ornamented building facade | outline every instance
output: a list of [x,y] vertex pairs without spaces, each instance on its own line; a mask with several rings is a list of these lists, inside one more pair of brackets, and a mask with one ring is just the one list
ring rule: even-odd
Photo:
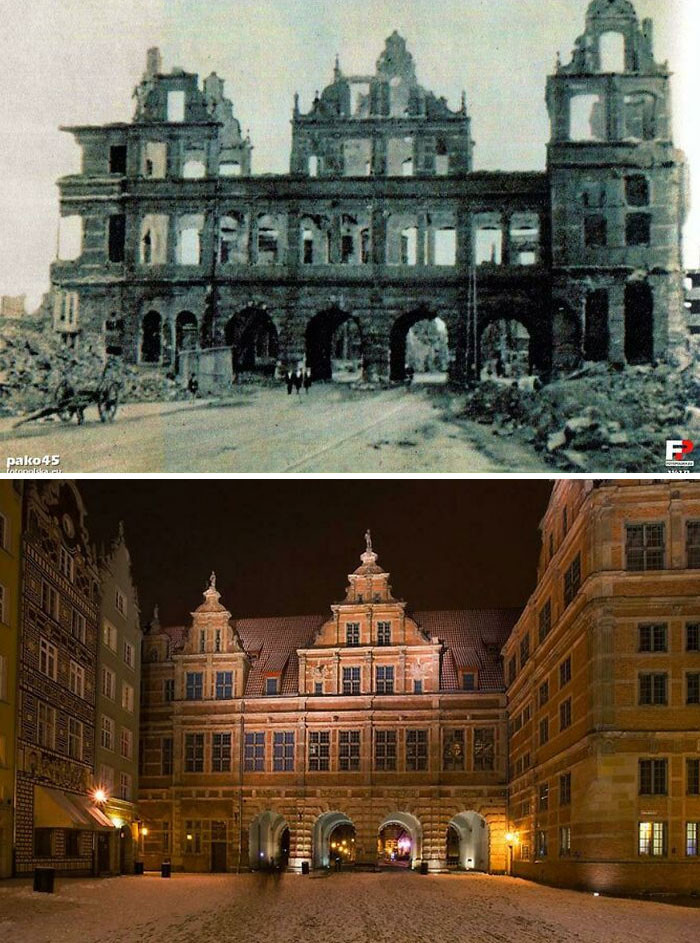
[[92,872],[99,835],[112,833],[114,826],[92,799],[95,752],[95,713],[97,646],[99,607],[99,573],[85,524],[85,509],[77,488],[70,481],[25,486],[20,614],[15,800],[15,869],[18,874],[30,872],[37,866],[48,866],[67,872]]
[[505,869],[506,763],[506,714],[499,651],[518,615],[512,610],[412,613],[390,592],[389,575],[380,567],[369,542],[358,569],[351,574],[345,598],[331,607],[331,618],[234,619],[221,602],[213,577],[189,626],[165,629],[154,623],[144,638],[142,725],[143,746],[139,806],[148,834],[145,844],[145,867],[158,867],[164,855],[179,869],[208,871],[277,865],[325,867],[338,857],[366,866],[390,863],[441,870],[449,866],[498,871]]
[[512,871],[521,877],[597,890],[697,892],[700,872],[700,483],[670,481],[557,481],[542,526],[542,544],[536,588],[504,648],[509,718],[509,831],[514,835]]
[[457,110],[420,85],[404,38],[390,35],[373,75],[347,75],[336,62],[333,80],[305,113],[295,97],[290,174],[251,176],[251,148],[214,73],[199,87],[197,76],[179,71],[163,74],[158,50],[150,50],[133,123],[70,128],[82,150],[82,173],[60,180],[61,212],[79,231],[75,249],[53,265],[54,327],[72,341],[84,334],[101,338],[107,353],[142,363],[200,370],[202,382],[229,381],[235,372],[306,362],[317,379],[331,378],[333,353],[352,327],[365,373],[398,381],[404,378],[407,332],[419,322],[441,319],[448,329],[451,376],[457,380],[480,370],[486,329],[504,320],[527,330],[530,367],[544,375],[576,365],[582,359],[637,364],[671,357],[686,341],[680,244],[687,192],[685,158],[672,145],[669,67],[654,61],[651,20],[640,23],[629,0],[593,0],[572,59],[546,80],[552,131],[545,173],[474,172],[471,122],[464,97]]

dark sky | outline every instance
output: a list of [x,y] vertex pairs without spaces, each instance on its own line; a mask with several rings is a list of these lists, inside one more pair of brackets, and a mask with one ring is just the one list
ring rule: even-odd
[[545,510],[552,483],[545,481],[415,481],[317,480],[311,481],[83,480],[78,483],[88,510],[87,524],[94,543],[108,542],[123,519],[145,622],[150,616],[157,601],[163,624],[183,624],[200,601],[210,570],[215,569],[222,599],[234,616],[283,615],[327,613],[332,602],[342,597],[348,573],[358,567],[366,528],[370,527],[380,565],[391,573],[394,594],[416,609],[522,606],[533,588],[539,544],[538,523]]

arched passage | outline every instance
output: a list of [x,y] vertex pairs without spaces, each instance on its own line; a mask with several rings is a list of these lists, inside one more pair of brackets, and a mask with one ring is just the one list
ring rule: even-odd
[[281,814],[270,811],[266,811],[257,816],[251,823],[249,827],[249,862],[251,870],[264,870],[274,868],[286,868],[289,855],[289,828],[285,819]]
[[392,382],[404,382],[408,370],[412,371],[412,375],[419,374],[426,380],[431,379],[438,382],[446,382],[449,363],[449,345],[448,328],[444,321],[435,314],[423,309],[401,315],[392,326],[390,337],[390,378]]
[[225,340],[232,353],[232,369],[235,376],[242,371],[273,375],[279,354],[279,342],[277,329],[271,317],[264,308],[252,307],[229,319],[225,329]]
[[337,856],[337,849],[331,849],[332,840],[337,843],[336,836],[340,836],[340,842],[344,841],[354,843],[355,833],[355,826],[349,817],[340,811],[329,811],[322,814],[316,821],[313,831],[312,850],[313,868],[330,868],[332,858]]
[[458,813],[451,819],[447,829],[446,842],[446,855],[448,866],[458,867],[465,870],[488,871],[489,857],[489,841],[488,826],[483,816],[473,811]]
[[530,375],[533,370],[532,341],[529,330],[521,321],[514,318],[497,318],[484,324],[481,331],[479,351],[480,377],[484,379],[492,378],[517,379]]
[[336,307],[315,315],[309,322],[306,329],[306,362],[314,380],[332,380],[335,374],[344,379],[355,379],[361,376],[364,359],[364,340],[362,331],[358,318]]
[[162,321],[160,313],[154,310],[150,310],[144,315],[142,323],[141,340],[141,362],[155,364],[159,363],[161,359],[161,323]]
[[180,351],[187,350],[194,350],[197,345],[198,328],[196,316],[191,311],[182,311],[177,315],[175,323],[175,366],[178,367]]
[[378,829],[377,848],[378,865],[416,868],[422,857],[422,843],[423,837],[421,823],[413,814],[402,812],[395,812],[385,817]]

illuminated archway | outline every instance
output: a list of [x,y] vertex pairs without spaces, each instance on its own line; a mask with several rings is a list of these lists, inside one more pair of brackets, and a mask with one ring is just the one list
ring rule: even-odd
[[465,870],[488,871],[489,857],[489,835],[488,826],[483,816],[474,811],[458,813],[450,821],[446,837],[446,857],[449,865]]
[[270,811],[266,811],[257,816],[251,823],[249,827],[249,862],[251,870],[267,870],[273,868],[286,868],[289,855],[289,828],[285,819],[281,814]]
[[[342,860],[350,857],[336,848],[332,848],[331,844],[346,841],[346,847],[354,844],[355,834],[355,828],[351,819],[343,813],[338,811],[328,811],[319,816],[314,825],[312,845],[313,863],[313,868],[329,868],[333,860],[340,855]],[[351,854],[354,860],[354,849]]]
[[421,823],[414,815],[404,812],[395,812],[386,816],[380,825],[377,834],[377,858],[379,866],[392,866],[412,868],[418,867],[422,857],[422,849],[423,835]]

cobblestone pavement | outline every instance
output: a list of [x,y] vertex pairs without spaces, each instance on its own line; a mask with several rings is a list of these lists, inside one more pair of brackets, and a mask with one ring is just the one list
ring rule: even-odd
[[429,876],[386,872],[321,875],[175,875],[168,882],[153,874],[98,880],[58,880],[56,895],[34,894],[27,883],[0,884],[0,938],[15,943],[267,943],[422,943],[622,943],[696,943],[700,936],[700,909],[604,897],[544,887],[516,879],[475,874]]
[[[85,425],[37,422],[12,430],[12,420],[0,419],[0,472],[6,472],[6,457],[60,455],[60,470],[67,473],[162,472],[300,473],[305,472],[346,473],[484,473],[547,470],[536,457],[493,435],[487,427],[475,427],[480,446],[461,425],[443,420],[433,400],[426,391],[396,389],[358,394],[339,385],[318,385],[307,395],[288,397],[284,389],[250,388],[221,403],[128,404],[120,408],[113,424],[101,425],[94,409],[87,412]],[[487,438],[494,449],[484,448]]]

